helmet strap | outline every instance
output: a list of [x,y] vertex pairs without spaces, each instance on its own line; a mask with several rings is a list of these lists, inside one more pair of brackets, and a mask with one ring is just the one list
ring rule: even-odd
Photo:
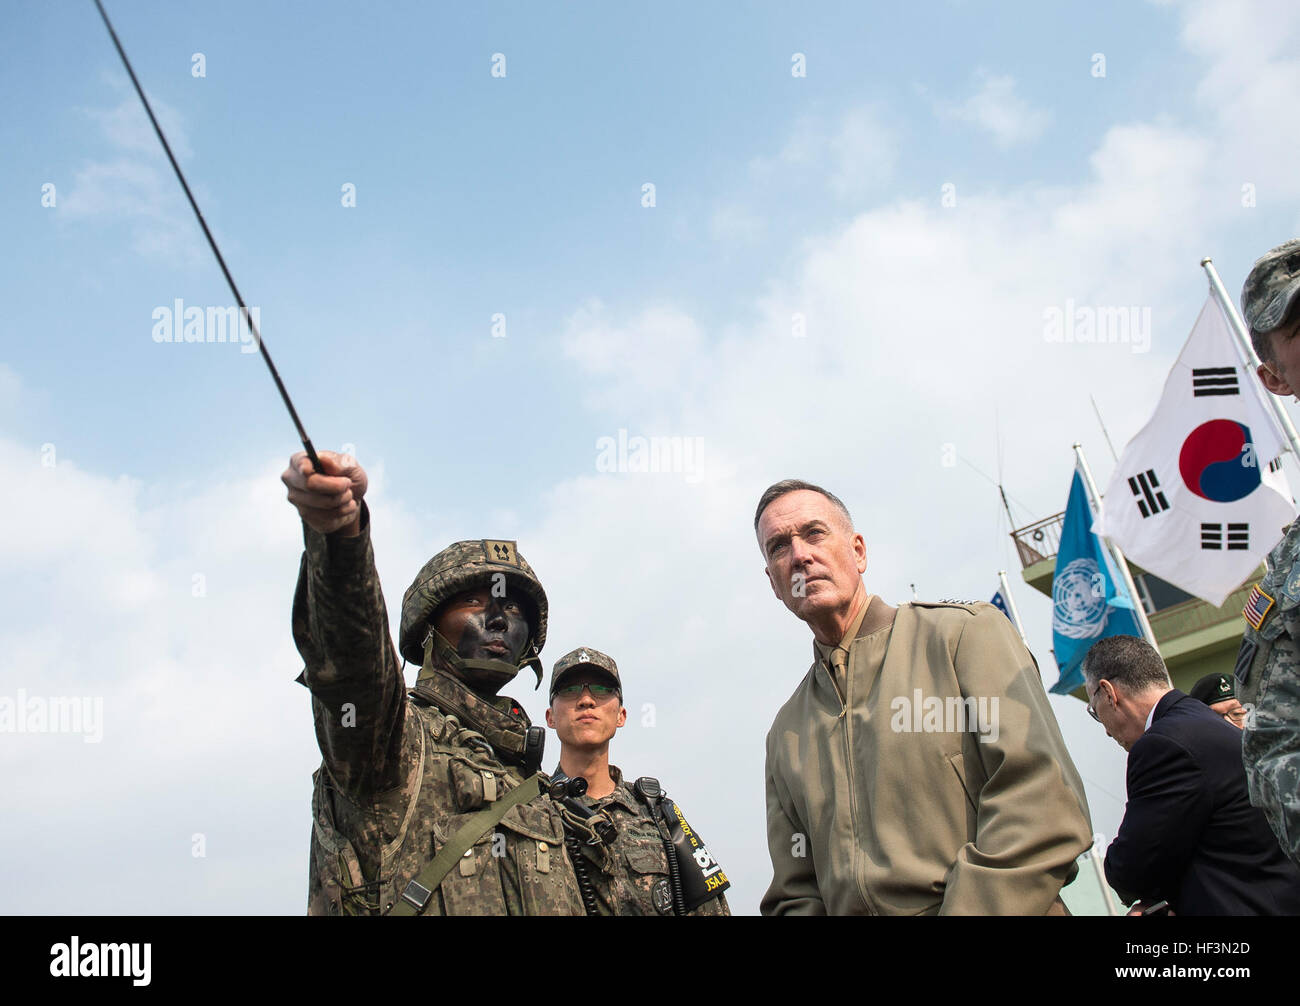
[[[541,728],[531,726],[527,715],[509,699],[501,697],[487,697],[477,692],[446,668],[433,664],[435,640],[425,639],[425,659],[411,695],[434,706],[445,714],[455,716],[462,726],[482,734],[500,759],[507,764],[522,766],[527,774],[535,772],[541,762],[545,733]],[[464,665],[492,663],[511,670],[511,676],[518,671],[505,661],[460,661]],[[450,649],[435,631],[434,636]]]
[[529,654],[516,665],[504,660],[486,659],[468,659],[461,656],[431,625],[424,641],[424,659],[417,681],[431,674],[439,663],[454,672],[468,685],[481,684],[485,690],[494,695],[518,674],[523,667],[532,667],[536,678],[535,690],[540,687],[543,677],[543,669],[534,640],[530,639],[528,646]]

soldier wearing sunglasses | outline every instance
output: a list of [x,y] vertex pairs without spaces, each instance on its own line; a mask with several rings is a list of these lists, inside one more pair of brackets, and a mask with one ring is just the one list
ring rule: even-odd
[[657,781],[646,776],[629,784],[609,761],[609,743],[626,719],[619,669],[612,658],[592,648],[577,648],[559,659],[552,670],[547,725],[556,731],[562,748],[554,779],[585,779],[585,794],[575,798],[585,809],[608,820],[617,833],[607,851],[570,848],[571,857],[577,852],[579,880],[601,915],[730,915],[723,891],[729,886],[726,876],[673,802],[664,795]]

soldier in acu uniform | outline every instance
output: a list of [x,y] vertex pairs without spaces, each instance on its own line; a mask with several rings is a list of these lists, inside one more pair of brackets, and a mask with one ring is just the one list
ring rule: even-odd
[[[1243,740],[1243,757],[1251,803],[1261,808],[1287,856],[1300,866],[1300,520],[1283,529],[1283,538],[1270,554],[1266,577],[1254,587],[1243,613],[1248,625],[1236,665],[1237,697],[1247,710]],[[1244,318],[1261,365],[1257,373],[1266,390],[1281,397],[1300,395],[1300,240],[1292,240],[1269,251],[1255,263],[1244,284],[1241,300]]]
[[561,740],[560,764],[552,779],[559,781],[583,779],[576,789],[583,791],[570,798],[595,832],[614,835],[607,851],[570,839],[570,853],[577,858],[579,881],[590,903],[589,913],[606,915],[730,915],[724,893],[730,882],[699,837],[685,821],[675,803],[665,796],[656,780],[646,777],[629,784],[617,767],[609,764],[609,742],[626,720],[619,672],[614,659],[590,647],[570,651],[553,666],[546,720]]
[[464,915],[469,914],[583,914],[580,890],[565,846],[564,811],[548,795],[540,767],[544,735],[515,702],[497,693],[523,667],[532,666],[540,686],[542,671],[538,655],[546,637],[547,601],[543,587],[511,541],[459,541],[429,560],[404,596],[399,642],[401,656],[421,667],[416,685],[408,692],[391,636],[369,535],[369,513],[362,500],[367,483],[364,471],[350,456],[321,453],[323,473],[314,473],[304,453],[294,455],[282,478],[303,521],[305,547],[293,607],[293,636],[306,665],[299,679],[311,692],[316,734],[324,762],[314,776],[308,914]]

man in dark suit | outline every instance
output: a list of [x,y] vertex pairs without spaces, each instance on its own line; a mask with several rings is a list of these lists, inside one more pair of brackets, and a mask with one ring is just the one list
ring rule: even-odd
[[1173,688],[1160,656],[1146,641],[1129,635],[1101,639],[1089,649],[1083,665],[1089,712],[1129,754],[1126,779],[1128,802],[1120,828],[1105,857],[1107,882],[1128,902],[1167,901],[1175,915],[1300,914],[1300,871],[1282,853],[1261,810],[1250,805],[1241,753],[1241,733],[1200,702]]

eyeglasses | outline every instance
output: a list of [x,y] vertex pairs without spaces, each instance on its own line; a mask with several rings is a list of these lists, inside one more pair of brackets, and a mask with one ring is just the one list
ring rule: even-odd
[[1104,692],[1100,681],[1097,688],[1092,697],[1087,704],[1087,712],[1097,723],[1102,723],[1094,705],[1098,696]]
[[583,689],[587,689],[597,702],[618,694],[618,688],[605,684],[591,683],[589,684],[574,684],[562,685],[555,690],[555,696],[562,696],[566,698],[575,698],[579,697]]

